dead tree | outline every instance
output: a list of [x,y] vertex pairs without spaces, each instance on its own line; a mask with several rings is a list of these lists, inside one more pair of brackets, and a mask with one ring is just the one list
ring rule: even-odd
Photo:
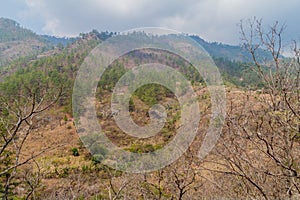
[[[221,140],[221,146],[218,150],[220,168],[216,172],[234,176],[234,180],[239,183],[237,193],[241,193],[241,197],[249,197],[261,199],[272,199],[277,198],[282,199],[295,198],[299,197],[300,191],[300,177],[299,173],[300,167],[300,87],[300,73],[299,50],[295,41],[293,50],[294,56],[290,58],[285,58],[282,56],[283,46],[282,37],[285,26],[281,25],[277,22],[266,31],[263,28],[262,21],[256,19],[249,20],[248,27],[242,22],[240,26],[243,45],[250,53],[252,57],[252,68],[262,80],[263,86],[261,94],[247,92],[240,98],[231,100],[232,105],[229,108],[226,128],[223,140]],[[262,49],[267,53],[267,57],[258,52]]]
[[[18,172],[19,167],[29,163],[43,153],[50,150],[52,148],[45,148],[40,152],[36,152],[28,156],[23,155],[23,147],[34,127],[37,122],[39,115],[47,110],[57,102],[62,93],[62,88],[51,90],[47,87],[43,87],[35,88],[24,85],[22,91],[18,91],[16,95],[8,97],[3,91],[1,91],[0,106],[1,113],[0,118],[0,196],[4,199],[8,199],[14,188],[14,180]],[[27,198],[34,193],[35,184],[28,182],[30,189]]]

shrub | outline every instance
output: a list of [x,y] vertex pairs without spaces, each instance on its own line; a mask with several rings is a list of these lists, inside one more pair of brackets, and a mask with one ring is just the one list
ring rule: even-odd
[[76,149],[75,147],[71,149],[73,157],[74,156],[79,156],[79,152],[77,148]]

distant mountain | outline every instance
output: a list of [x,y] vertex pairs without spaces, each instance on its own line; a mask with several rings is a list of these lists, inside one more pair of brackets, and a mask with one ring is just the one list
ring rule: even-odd
[[37,39],[38,36],[30,30],[24,28],[20,26],[20,24],[13,20],[5,18],[0,18],[0,41],[1,43],[6,42],[18,41],[30,39]]
[[74,38],[60,37],[45,35],[41,35],[41,36],[48,44],[56,46],[59,45],[67,46],[67,45],[72,43],[76,41],[79,38]]
[[43,35],[39,35],[30,30],[23,27],[20,24],[13,20],[5,18],[0,18],[0,67],[17,58],[29,56],[35,56],[60,44],[61,45],[65,46],[70,43],[76,40],[76,38],[60,38],[52,36]]
[[13,20],[4,18],[0,18],[0,66],[18,57],[28,56],[37,52],[40,52],[47,47],[47,45],[43,38],[31,31],[20,26],[20,24]]
[[[4,18],[0,18],[0,67],[6,65],[11,61],[16,59],[25,57],[29,57],[29,60],[35,59],[39,55],[44,55],[44,51],[50,50],[57,46],[60,47],[64,47],[75,42],[80,39],[85,39],[91,37],[91,39],[94,39],[102,41],[116,34],[111,32],[98,32],[97,30],[93,30],[89,33],[81,33],[79,37],[73,38],[58,37],[46,35],[39,35],[30,30],[23,27],[20,24],[13,20]],[[239,62],[251,62],[252,60],[251,56],[246,50],[239,46],[229,45],[215,42],[211,43],[204,40],[200,37],[196,35],[191,35],[190,37],[200,44],[213,58],[222,58],[226,59],[230,61]],[[271,57],[263,50],[259,49],[258,51],[259,57],[266,58]]]
[[[252,58],[250,53],[243,48],[239,46],[236,46],[219,43],[216,42],[210,43],[204,40],[198,36],[196,35],[189,36],[200,44],[210,55],[216,58],[225,58],[232,61],[247,62],[252,62]],[[264,58],[271,59],[271,55],[267,53],[263,50],[258,48],[257,52],[259,56],[259,57]]]

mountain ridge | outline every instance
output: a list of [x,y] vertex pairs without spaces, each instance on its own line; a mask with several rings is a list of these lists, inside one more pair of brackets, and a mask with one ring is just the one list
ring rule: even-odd
[[5,18],[0,18],[0,66],[3,66],[16,59],[22,57],[37,55],[50,49],[56,46],[60,43],[64,45],[72,41],[67,38],[59,38],[52,36],[39,35],[35,33],[31,30],[23,27],[17,22],[11,19]]
[[[76,37],[72,38],[62,37],[58,37],[50,35],[40,35],[33,32],[33,31],[23,27],[17,22],[11,19],[4,18],[0,18],[0,66],[7,63],[12,60],[18,57],[26,56],[34,54],[39,54],[43,52],[56,46],[65,46],[74,42],[80,38],[81,38],[88,34],[81,33]],[[208,42],[204,40],[204,39],[197,35],[188,35],[203,47],[212,57],[219,58],[224,58],[228,59],[232,61],[247,62],[251,62],[251,55],[244,49],[240,46],[236,45],[232,45],[214,42]],[[92,33],[101,40],[104,40],[112,36],[114,34],[106,34],[110,32],[99,32],[95,29],[90,32]],[[259,50],[258,53],[266,57],[264,50]]]

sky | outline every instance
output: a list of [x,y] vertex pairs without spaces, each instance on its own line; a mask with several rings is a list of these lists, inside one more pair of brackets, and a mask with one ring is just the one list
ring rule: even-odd
[[287,41],[300,38],[300,0],[211,0],[1,0],[0,13],[0,17],[10,18],[15,20],[25,27],[32,30],[37,33],[59,36],[77,36],[81,33],[89,32],[93,29],[100,31],[107,31],[119,32],[141,27],[162,27],[176,30],[185,33],[196,34],[208,41],[213,42],[220,42],[228,44],[240,44],[239,27],[240,20],[246,20],[254,17],[261,18],[266,26],[266,28],[276,22],[285,23],[287,27],[283,36]]

